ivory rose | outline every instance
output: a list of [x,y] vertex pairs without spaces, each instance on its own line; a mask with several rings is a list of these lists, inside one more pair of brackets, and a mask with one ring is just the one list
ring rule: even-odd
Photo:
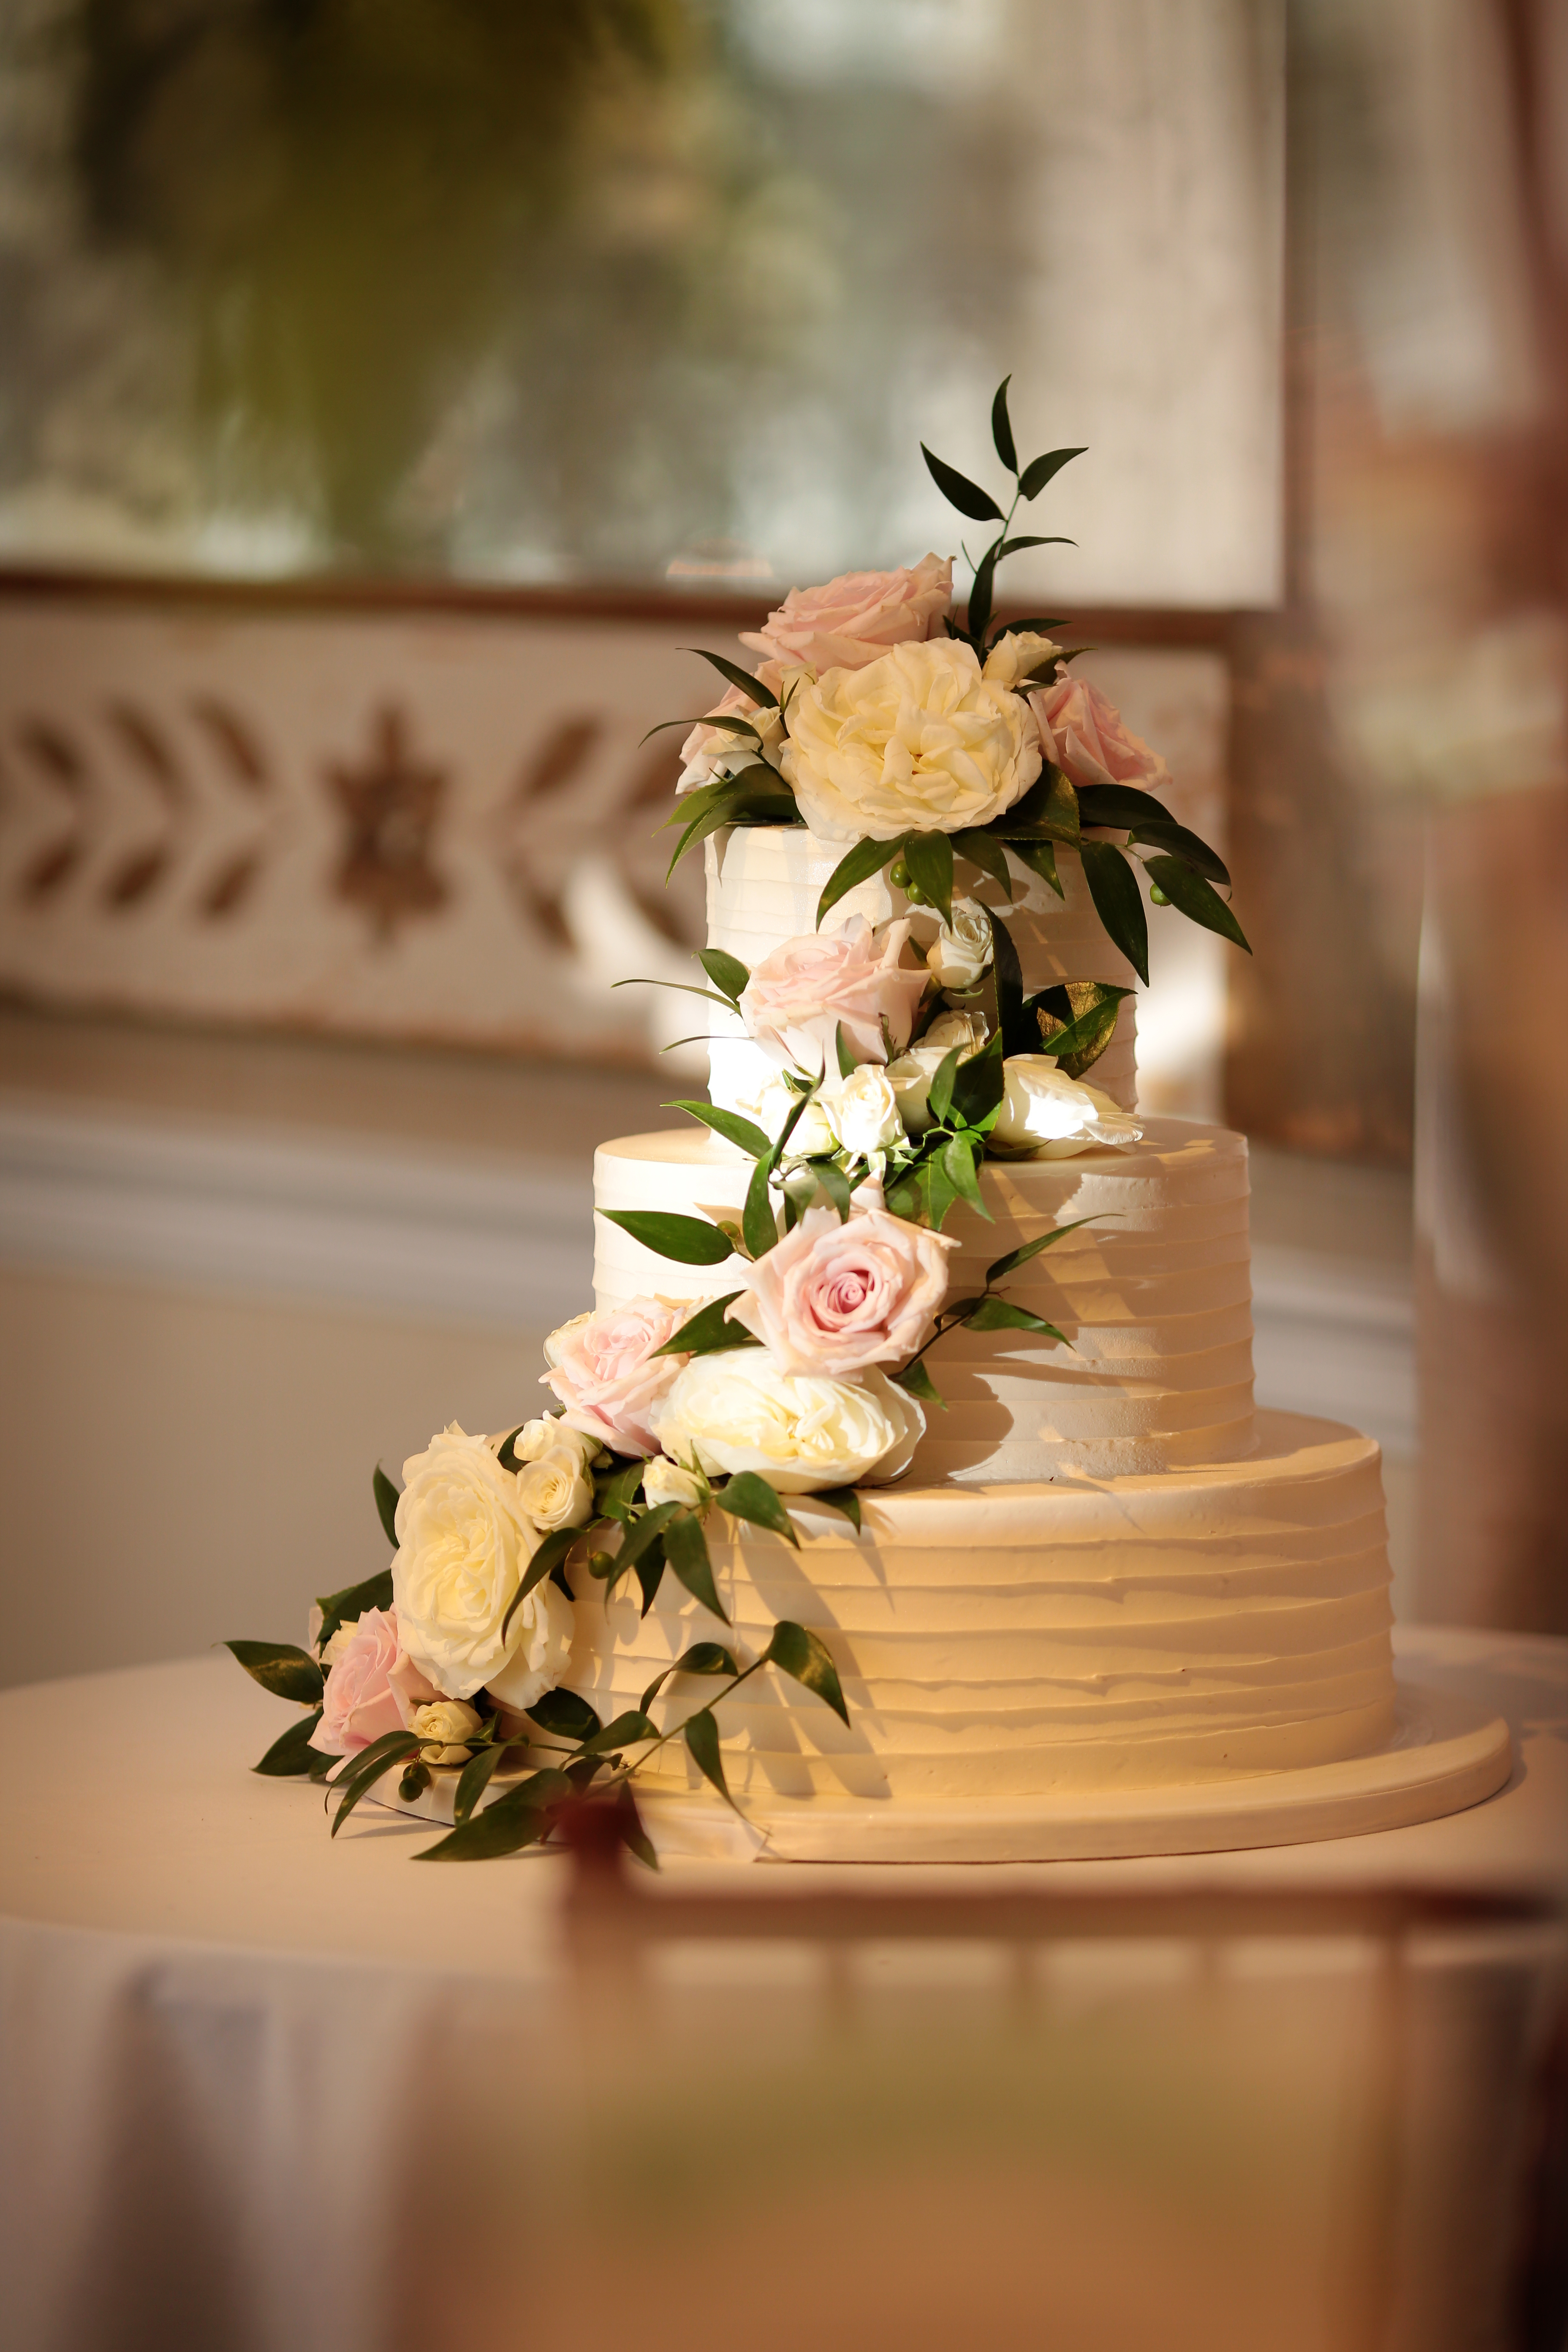
[[1156,793],[1170,782],[1165,760],[1129,730],[1113,704],[1089,681],[1068,676],[1050,687],[1036,689],[1027,696],[1046,760],[1061,770],[1075,788],[1118,783]]
[[754,1264],[748,1288],[730,1308],[730,1316],[759,1337],[784,1372],[843,1377],[876,1363],[900,1360],[916,1352],[928,1337],[948,1286],[948,1262],[956,1243],[878,1209],[854,1213],[841,1223],[835,1208],[809,1209],[793,1231]]
[[994,944],[990,922],[984,908],[973,898],[960,898],[952,900],[951,925],[944,920],[926,953],[927,967],[942,989],[960,992],[974,989],[993,961]]
[[990,1138],[991,1148],[1004,1156],[1060,1158],[1107,1146],[1126,1148],[1141,1139],[1142,1130],[1134,1118],[1100,1090],[1068,1077],[1047,1055],[1031,1055],[1011,1057],[1004,1063],[1005,1097]]
[[700,1507],[704,1500],[705,1484],[700,1475],[661,1454],[657,1454],[646,1465],[642,1483],[643,1497],[651,1507],[670,1502],[694,1507]]
[[521,1507],[536,1527],[544,1532],[584,1523],[593,1511],[594,1486],[585,1470],[579,1444],[566,1443],[542,1452],[516,1473],[518,1496]]
[[486,1442],[452,1423],[404,1465],[405,1487],[397,1504],[395,1524],[398,1548],[391,1567],[399,1637],[415,1664],[438,1686],[436,1694],[464,1700],[487,1685],[529,1685],[534,1697],[560,1676],[570,1651],[574,1621],[571,1605],[547,1579],[518,1606],[503,1636],[501,1623],[537,1545],[538,1531],[521,1507],[515,1474],[504,1470]]
[[917,1045],[888,1066],[887,1076],[894,1091],[903,1125],[910,1135],[918,1136],[932,1124],[928,1108],[930,1085],[945,1056],[956,1047],[964,1062],[984,1047],[989,1033],[984,1016],[949,1011],[931,1023]]
[[858,669],[868,665],[897,643],[925,640],[938,628],[952,602],[952,561],[929,554],[911,569],[844,574],[819,587],[790,590],[783,605],[769,615],[761,633],[742,634],[741,643],[783,665],[806,666],[819,674],[832,668]]
[[782,1066],[792,1065],[816,1073],[836,1068],[836,1035],[839,1024],[856,1062],[884,1061],[888,1052],[881,1025],[886,1022],[895,1053],[907,1043],[926,983],[926,971],[900,961],[910,929],[908,919],[893,922],[876,933],[863,916],[852,916],[832,933],[800,936],[782,943],[756,965],[738,1002],[749,1034]]
[[1008,632],[992,646],[984,667],[984,677],[1010,689],[1017,689],[1019,680],[1060,656],[1061,648],[1047,637],[1031,631]]
[[[534,1462],[565,1445],[576,1451],[586,1467],[603,1449],[594,1436],[573,1428],[562,1416],[544,1415],[530,1420],[512,1434],[512,1453],[521,1465]],[[506,1432],[500,1437],[489,1441],[498,1452]]]
[[682,1359],[655,1354],[694,1312],[693,1302],[676,1302],[647,1296],[632,1298],[623,1306],[582,1314],[549,1335],[543,1349],[550,1370],[541,1378],[565,1407],[565,1423],[623,1454],[647,1454],[658,1450],[651,1422],[652,1409],[676,1379]]
[[[676,789],[680,793],[710,782],[721,773],[733,773],[759,757],[774,765],[784,731],[778,706],[757,701],[731,684],[708,715],[743,718],[754,729],[757,739],[699,720],[681,745],[682,772]],[[764,665],[762,682],[776,694],[783,674],[773,675],[773,665]]]
[[819,1108],[837,1146],[848,1153],[868,1157],[903,1141],[904,1132],[897,1097],[881,1064],[867,1063],[821,1087],[811,1108]]
[[659,1434],[667,1451],[696,1458],[709,1476],[751,1471],[761,1474],[782,1493],[801,1493],[861,1482],[882,1483],[906,1469],[925,1426],[921,1408],[873,1366],[852,1380],[787,1374],[763,1349],[718,1351],[691,1359],[658,1411]]
[[470,1750],[465,1743],[479,1731],[482,1720],[478,1711],[464,1702],[441,1700],[415,1708],[409,1727],[426,1744],[420,1749],[420,1759],[426,1764],[458,1765],[468,1761]]
[[323,1754],[354,1755],[385,1734],[409,1727],[416,1706],[442,1696],[401,1647],[395,1612],[372,1609],[337,1629],[328,1645],[322,1717],[309,1743]]
[[826,841],[889,840],[910,830],[950,832],[983,825],[1013,805],[1037,779],[1042,763],[1038,736],[1023,699],[984,677],[970,646],[944,638],[901,645],[861,669],[830,669],[813,684],[803,684],[790,700],[781,764],[811,833]]

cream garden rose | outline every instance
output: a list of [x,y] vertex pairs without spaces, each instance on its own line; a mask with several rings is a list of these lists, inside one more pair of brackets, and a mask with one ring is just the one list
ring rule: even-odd
[[1004,1100],[990,1139],[991,1148],[1004,1156],[1060,1158],[1107,1146],[1126,1148],[1141,1140],[1142,1130],[1134,1118],[1100,1090],[1068,1077],[1049,1056],[1042,1055],[1010,1057],[1004,1065]]
[[519,1706],[531,1705],[565,1670],[574,1628],[571,1602],[546,1579],[517,1607],[504,1637],[500,1626],[538,1542],[538,1530],[521,1507],[516,1475],[504,1469],[486,1441],[452,1423],[404,1465],[405,1486],[396,1508],[397,1551],[391,1565],[399,1640],[415,1664],[447,1697],[465,1700],[487,1685]]
[[926,971],[901,961],[911,926],[903,919],[875,931],[863,916],[853,916],[826,934],[808,934],[786,940],[755,965],[739,1000],[740,1013],[751,1037],[781,1066],[794,1066],[815,1075],[837,1069],[836,1043],[839,1026],[857,1063],[886,1059],[885,1026],[895,1054],[907,1043],[927,982]]
[[943,989],[961,993],[974,989],[992,963],[994,947],[990,920],[983,905],[969,897],[952,900],[951,924],[944,920],[926,953],[927,966],[934,980]]
[[953,1241],[877,1209],[854,1213],[842,1223],[832,1206],[808,1210],[796,1226],[752,1266],[749,1287],[730,1309],[731,1318],[754,1332],[784,1373],[844,1377],[876,1363],[902,1361],[924,1344],[946,1293]]
[[802,1493],[849,1484],[886,1482],[906,1469],[925,1426],[921,1407],[872,1366],[852,1380],[786,1374],[765,1349],[719,1351],[691,1359],[658,1411],[658,1433],[667,1452],[697,1459],[709,1476],[753,1471],[784,1493]]
[[813,589],[791,589],[782,606],[770,614],[761,633],[742,634],[741,643],[783,666],[807,666],[814,671],[864,667],[897,643],[925,640],[939,627],[952,603],[952,561],[929,554],[911,569],[847,573]]
[[1037,722],[1045,758],[1061,770],[1075,788],[1118,783],[1156,793],[1170,782],[1169,772],[1163,757],[1129,730],[1114,705],[1090,682],[1068,676],[1051,687],[1031,691],[1027,699]]
[[1018,800],[1041,772],[1039,736],[1021,698],[984,677],[972,648],[948,638],[902,645],[861,669],[832,669],[792,696],[781,764],[811,833],[824,840],[847,843],[866,836],[888,841],[910,830],[950,832],[986,824]]

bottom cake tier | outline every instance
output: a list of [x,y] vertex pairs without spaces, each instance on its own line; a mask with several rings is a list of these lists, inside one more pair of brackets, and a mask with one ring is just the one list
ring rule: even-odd
[[[743,1665],[764,1649],[778,1619],[794,1619],[818,1634],[835,1657],[851,1718],[847,1728],[824,1701],[770,1667],[719,1709],[728,1783],[737,1797],[982,1800],[1219,1780],[1359,1757],[1390,1738],[1394,1717],[1385,1524],[1377,1444],[1342,1425],[1291,1414],[1260,1412],[1258,1450],[1245,1459],[1164,1473],[1025,1486],[897,1487],[863,1493],[864,1531],[799,1497],[800,1545],[711,1516],[709,1538],[727,1629],[667,1574],[647,1616],[630,1578],[606,1610],[585,1574],[568,1684],[608,1717],[637,1705],[645,1686],[696,1641],[724,1641]],[[700,1786],[682,1743],[670,1741],[642,1775],[651,1790]],[[653,1710],[671,1723],[711,1696],[712,1683],[675,1676]]]

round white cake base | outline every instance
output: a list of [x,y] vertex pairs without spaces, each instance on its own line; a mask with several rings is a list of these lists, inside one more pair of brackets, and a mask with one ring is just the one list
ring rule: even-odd
[[[876,1801],[846,1798],[747,1798],[742,1816],[709,1791],[676,1792],[638,1785],[637,1803],[656,1848],[663,1855],[742,1862],[983,1863],[1131,1858],[1286,1845],[1394,1829],[1455,1813],[1496,1793],[1510,1777],[1513,1752],[1506,1722],[1468,1699],[1402,1680],[1397,1690],[1395,1731],[1377,1750],[1352,1759],[1221,1780],[1000,1801]],[[427,1821],[450,1822],[454,1776],[444,1775],[411,1807],[383,1793],[378,1801]]]

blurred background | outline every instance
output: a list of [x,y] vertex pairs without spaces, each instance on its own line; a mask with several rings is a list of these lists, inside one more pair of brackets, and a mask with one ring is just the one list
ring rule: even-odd
[[487,1429],[532,1410],[541,1337],[587,1293],[590,1152],[689,1085],[671,997],[612,983],[688,972],[700,884],[664,891],[658,842],[675,763],[648,725],[708,698],[686,645],[724,649],[792,584],[954,545],[917,442],[984,478],[989,395],[1006,373],[1022,438],[1084,446],[1043,526],[1075,541],[1015,560],[1012,608],[1070,614],[1100,683],[1172,764],[1178,814],[1226,849],[1253,959],[1158,914],[1139,1049],[1146,1108],[1228,1120],[1252,1139],[1259,1398],[1357,1422],[1383,1442],[1402,1617],[1568,1631],[1568,1542],[1558,1496],[1567,1449],[1568,792],[1563,763],[1568,16],[1556,0],[7,0],[0,14],[0,1233],[7,1558],[0,1677],[12,1682],[195,1651],[230,1633],[289,1636],[305,1597],[381,1565],[367,1484],[449,1418]]

